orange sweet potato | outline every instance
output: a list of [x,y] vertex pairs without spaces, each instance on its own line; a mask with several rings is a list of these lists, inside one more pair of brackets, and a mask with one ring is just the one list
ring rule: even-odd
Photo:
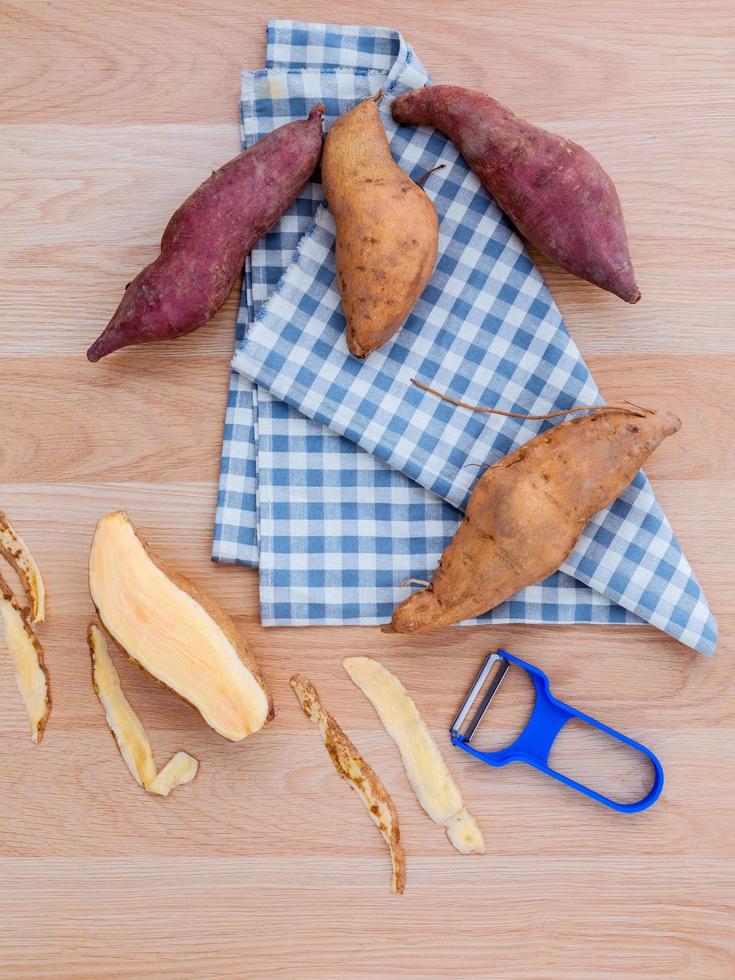
[[462,523],[444,551],[430,585],[398,604],[386,632],[419,633],[482,614],[498,605],[520,589],[542,580],[559,568],[575,546],[586,524],[596,513],[614,501],[632,481],[640,467],[663,439],[679,430],[681,422],[675,415],[650,410],[609,406],[604,410],[560,424],[542,433],[484,471],[473,490]]
[[261,138],[258,142],[212,174],[175,212],[163,233],[160,256],[132,280],[107,328],[87,351],[87,358],[94,362],[123,347],[146,342],[173,339],[194,330],[206,323],[226,301],[250,249],[290,206],[317,166],[321,151],[323,105],[313,107],[307,119],[286,124]]
[[385,343],[401,328],[430,279],[436,262],[438,243],[438,215],[430,198],[393,160],[385,131],[374,99],[367,99],[342,115],[330,129],[326,137],[321,169],[326,200],[335,217],[337,282],[347,325],[347,345],[352,355],[362,358]]
[[590,153],[570,140],[541,129],[515,116],[510,110],[483,93],[455,86],[439,85],[404,94],[392,103],[392,115],[399,123],[434,126],[454,142],[497,205],[506,212],[526,239],[562,268],[613,293],[631,304],[641,299],[631,263],[621,205],[613,181]]

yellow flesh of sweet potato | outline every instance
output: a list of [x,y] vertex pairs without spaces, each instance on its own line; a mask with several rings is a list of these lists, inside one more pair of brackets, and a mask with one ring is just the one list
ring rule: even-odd
[[229,740],[237,741],[263,727],[273,715],[272,703],[257,666],[230,617],[194,585],[152,553],[124,512],[115,512],[99,520],[90,551],[89,574],[90,591],[102,623],[134,662],[197,709],[210,727]]
[[122,690],[118,673],[109,654],[107,642],[103,632],[92,623],[88,630],[88,640],[92,663],[92,674],[93,686],[105,713],[106,720],[125,763],[138,784],[150,792],[158,795],[167,796],[177,786],[191,781],[196,775],[199,763],[185,752],[177,752],[165,767],[157,774],[151,745],[144,727]]
[[290,682],[305,714],[320,730],[324,744],[339,775],[349,783],[361,799],[373,822],[378,828],[389,847],[392,865],[391,892],[404,893],[406,875],[405,854],[401,843],[398,818],[393,801],[379,778],[335,720],[323,706],[314,685],[302,675],[297,674],[291,677]]
[[16,683],[24,704],[31,726],[33,743],[39,743],[42,739],[44,730],[51,708],[51,702],[48,675],[45,667],[42,648],[30,624],[5,580],[0,577],[0,615],[2,619],[5,641],[12,660]]
[[451,843],[460,853],[485,852],[485,846],[481,831],[466,809],[460,792],[433,737],[400,680],[377,661],[366,657],[352,657],[344,660],[343,665],[349,676],[370,700],[377,712],[382,723],[400,751],[408,778],[422,807],[433,821],[444,828]]
[[22,583],[30,604],[31,613],[30,618],[32,623],[42,623],[45,618],[45,586],[39,569],[32,555],[22,539],[13,528],[5,515],[0,511],[0,553],[15,569]]

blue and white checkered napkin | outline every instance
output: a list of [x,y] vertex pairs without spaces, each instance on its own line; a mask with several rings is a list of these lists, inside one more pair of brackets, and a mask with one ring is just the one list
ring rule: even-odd
[[[542,280],[512,228],[481,187],[453,146],[435,131],[396,127],[389,114],[392,98],[429,81],[412,50],[397,33],[381,29],[275,22],[268,31],[268,69],[243,75],[243,139],[246,146],[274,127],[303,116],[316,101],[326,103],[327,125],[356,101],[383,87],[381,110],[394,157],[414,179],[440,163],[446,165],[424,184],[440,215],[439,259],[435,273],[405,326],[391,342],[361,362],[348,354],[335,278],[334,225],[318,184],[310,184],[296,205],[251,253],[246,270],[227,417],[213,556],[217,559],[260,565],[261,615],[265,625],[383,622],[409,590],[399,584],[408,577],[429,579],[481,469],[551,424],[481,415],[450,406],[410,384],[414,377],[470,402],[531,414],[603,400]],[[556,575],[519,593],[482,618],[482,622],[651,623],[699,651],[713,652],[717,625],[643,473],[624,495],[589,524],[577,547]]]

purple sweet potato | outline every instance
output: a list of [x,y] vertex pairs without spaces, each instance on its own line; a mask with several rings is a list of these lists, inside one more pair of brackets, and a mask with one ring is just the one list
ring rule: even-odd
[[393,119],[402,124],[434,126],[453,141],[499,207],[508,214],[523,236],[552,261],[577,276],[615,294],[627,302],[635,303],[641,298],[632,267],[620,201],[612,180],[590,153],[572,141],[539,128],[515,116],[511,111],[485,94],[455,86],[437,85],[402,95],[392,103]]
[[124,346],[179,337],[205,324],[226,301],[250,249],[291,205],[316,168],[321,154],[323,105],[313,107],[307,119],[286,124],[268,134],[210,176],[175,212],[163,233],[160,256],[132,280],[108,326],[86,353],[89,360],[94,362]]

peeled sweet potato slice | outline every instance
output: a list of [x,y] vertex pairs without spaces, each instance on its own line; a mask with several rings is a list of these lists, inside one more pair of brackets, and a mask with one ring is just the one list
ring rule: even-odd
[[50,685],[41,645],[27,618],[4,579],[0,575],[0,612],[6,644],[12,659],[16,683],[24,704],[31,726],[33,743],[40,743],[51,709]]
[[262,728],[274,715],[272,702],[256,662],[229,616],[196,586],[153,554],[122,510],[103,517],[97,525],[90,552],[89,569],[90,592],[103,625],[135,663],[198,710],[208,725],[228,740],[237,741]]
[[177,786],[191,781],[197,775],[198,761],[184,752],[177,752],[165,767],[157,774],[152,748],[145,728],[123,692],[118,673],[110,656],[104,632],[92,623],[88,629],[88,641],[92,663],[92,680],[94,689],[104,709],[106,720],[125,763],[138,784],[150,792],[158,795],[167,796]]
[[291,676],[290,683],[305,714],[319,728],[326,748],[339,775],[348,782],[358,795],[389,847],[392,864],[391,892],[400,894],[404,892],[406,875],[405,854],[401,843],[398,816],[391,797],[379,778],[335,720],[323,706],[317,691],[311,682],[301,674]]
[[372,703],[381,721],[398,748],[409,780],[423,809],[433,821],[444,828],[451,843],[460,853],[485,852],[485,845],[480,829],[465,807],[461,794],[436,743],[413,701],[398,678],[377,661],[366,657],[354,657],[343,660],[343,666],[350,677]]
[[22,583],[30,605],[30,619],[32,623],[43,623],[45,618],[45,588],[41,572],[27,546],[11,525],[4,513],[0,512],[0,553],[13,567],[17,573]]

